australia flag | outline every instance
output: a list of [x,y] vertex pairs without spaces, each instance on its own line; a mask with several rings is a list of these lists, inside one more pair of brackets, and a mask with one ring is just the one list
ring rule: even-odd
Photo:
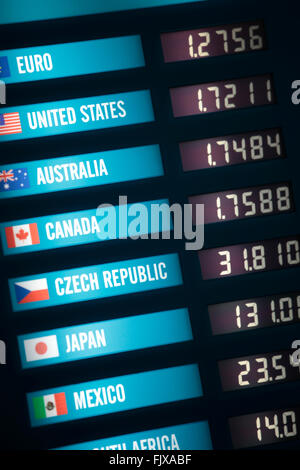
[[0,79],[3,78],[9,77],[11,76],[10,71],[8,60],[9,59],[5,56],[0,56]]
[[16,168],[14,169],[0,170],[0,193],[5,192],[25,189],[30,187],[30,183],[27,168]]

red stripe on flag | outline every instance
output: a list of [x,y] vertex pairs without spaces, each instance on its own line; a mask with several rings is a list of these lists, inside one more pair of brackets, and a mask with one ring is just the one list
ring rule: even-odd
[[22,130],[20,126],[16,126],[10,127],[11,126],[7,126],[3,129],[0,128],[0,133],[3,134],[4,132],[13,131],[20,131]]
[[9,113],[3,114],[4,121],[4,125],[0,125],[0,135],[6,135],[11,134],[22,133],[22,128],[21,126],[20,117],[18,112],[14,113]]
[[17,130],[15,131],[11,131],[1,132],[0,130],[0,135],[4,135],[13,134],[22,133],[22,130]]
[[39,234],[37,224],[35,223],[33,223],[29,225],[31,235],[32,243],[33,245],[40,244]]
[[18,130],[22,128],[19,126],[7,126],[3,129],[0,129],[1,132],[9,130]]
[[34,302],[39,301],[49,300],[49,291],[45,289],[43,290],[35,291],[31,292],[24,297],[18,304],[22,304]]
[[18,127],[19,128],[13,129],[11,129],[9,128],[1,130],[1,127],[0,130],[0,135],[10,134],[21,133],[22,133],[22,129]]
[[65,393],[63,392],[53,395],[55,396],[55,400],[56,406],[57,415],[64,415],[68,414],[67,405],[65,395]]
[[12,227],[6,227],[5,230],[7,245],[10,250],[10,248],[14,248],[16,247],[14,234],[13,229]]

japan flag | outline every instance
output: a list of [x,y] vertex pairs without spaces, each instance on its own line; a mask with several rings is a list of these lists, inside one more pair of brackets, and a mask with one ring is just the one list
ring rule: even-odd
[[51,336],[40,337],[24,340],[24,345],[26,361],[29,362],[47,359],[54,358],[59,356],[59,351],[58,346],[57,339],[56,335],[49,335]]

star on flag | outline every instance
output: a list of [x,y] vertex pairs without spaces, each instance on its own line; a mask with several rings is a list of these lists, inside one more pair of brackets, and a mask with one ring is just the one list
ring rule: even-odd
[[0,193],[5,192],[30,188],[30,183],[28,175],[28,171],[27,168],[17,168],[15,169],[0,169]]
[[1,56],[0,59],[0,79],[3,78],[10,77],[11,75],[8,61],[8,57],[6,56]]

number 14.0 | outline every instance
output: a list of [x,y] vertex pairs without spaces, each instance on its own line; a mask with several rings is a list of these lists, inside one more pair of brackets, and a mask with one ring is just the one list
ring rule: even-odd
[[[280,418],[282,420],[283,428],[283,434],[280,434],[279,423],[279,416],[276,414],[274,414],[273,423],[271,423],[271,419],[267,416],[264,417],[264,422],[265,428],[273,431],[276,438],[283,438],[281,437],[289,438],[293,437],[297,435],[297,430],[296,417],[295,412],[291,411],[283,412]],[[263,438],[262,433],[262,429],[261,418],[257,416],[256,420],[257,438],[261,442]]]

